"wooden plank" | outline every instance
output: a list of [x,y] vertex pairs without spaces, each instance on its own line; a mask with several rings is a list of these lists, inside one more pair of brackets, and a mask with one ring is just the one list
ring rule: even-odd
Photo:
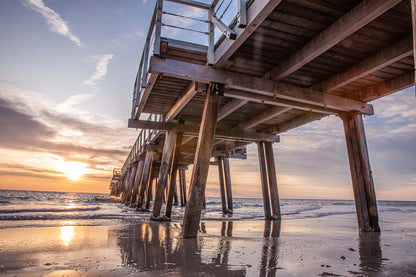
[[256,93],[297,102],[305,104],[309,104],[341,111],[357,111],[364,114],[371,115],[373,112],[372,106],[368,104],[359,101],[320,92],[315,90],[298,87],[288,84],[242,74],[214,68],[167,59],[161,59],[156,57],[152,57],[150,63],[150,72],[155,73],[161,73],[168,76],[206,83],[214,82],[224,84],[228,88]]
[[223,67],[230,58],[238,49],[250,36],[261,24],[274,9],[280,4],[281,0],[255,0],[252,4],[247,10],[247,25],[245,29],[238,28],[236,25],[233,29],[237,36],[235,40],[229,40],[225,39],[220,43],[215,51],[215,61],[214,66],[218,68]]
[[195,82],[191,82],[190,84],[181,96],[176,102],[165,116],[165,121],[169,122],[173,120],[189,102],[195,95],[197,93],[196,86]]
[[[155,130],[168,131],[183,132],[184,135],[198,136],[198,125],[182,124],[173,123],[169,122],[159,122],[140,120],[133,120],[129,119],[129,127],[132,128],[148,129]],[[280,138],[275,136],[267,133],[253,132],[247,132],[239,130],[221,129],[223,130],[216,130],[215,139],[235,140],[255,142],[260,140],[264,141],[279,142]]]
[[233,99],[222,107],[223,108],[220,108],[218,115],[218,121],[222,120],[223,119],[230,114],[237,110],[241,107],[248,103],[248,100],[237,99]]
[[346,85],[358,79],[368,75],[395,62],[400,60],[412,54],[413,50],[412,37],[410,36],[401,40],[395,44],[388,47],[365,59],[358,64],[341,73],[331,77],[318,84],[313,86],[316,89],[323,91],[331,91]]
[[228,157],[224,157],[223,159],[224,171],[225,186],[226,190],[227,200],[227,212],[228,214],[232,214],[233,212],[233,202],[232,193],[231,178],[229,162],[229,158]]
[[273,107],[269,109],[268,109],[256,116],[247,121],[241,123],[234,127],[235,129],[246,130],[254,127],[262,123],[280,115],[292,109],[288,107]]
[[155,198],[151,217],[150,220],[158,220],[160,213],[162,205],[164,194],[165,189],[167,185],[169,172],[173,154],[173,150],[175,145],[176,135],[175,133],[170,131],[166,135],[165,141],[159,173],[159,179],[156,187]]
[[170,172],[169,184],[166,202],[165,209],[165,216],[169,218],[171,218],[172,209],[172,205],[175,192],[176,184],[176,180],[181,149],[183,134],[179,132],[176,136],[175,146],[173,151],[173,155]]
[[274,157],[273,152],[273,148],[272,143],[268,142],[265,142],[264,145],[266,157],[268,177],[269,183],[270,197],[271,201],[272,215],[273,219],[281,220],[281,217],[280,204],[278,192],[276,173]]
[[136,211],[142,209],[145,196],[145,193],[148,185],[150,174],[151,173],[153,160],[156,153],[155,151],[147,151],[146,154],[143,167],[143,174],[141,179],[140,182],[138,202],[137,204]]
[[378,215],[373,180],[368,155],[367,144],[365,139],[365,135],[363,123],[361,114],[349,113],[342,116],[344,127],[345,136],[347,147],[353,188],[357,214],[358,225],[361,232],[379,232]]
[[202,208],[205,196],[205,190],[208,173],[209,165],[216,126],[219,107],[221,96],[221,89],[214,87],[217,85],[213,84],[207,94],[201,124],[196,151],[189,191],[189,198],[187,202],[183,223],[183,238],[195,238],[198,232]]
[[171,48],[175,48],[175,50],[181,51],[185,53],[192,52],[200,53],[200,54],[205,56],[207,53],[207,46],[202,45],[184,41],[174,39],[170,38],[162,38],[162,40],[168,42],[169,51]]
[[344,39],[360,29],[402,1],[400,0],[369,0],[362,2],[338,20],[309,42],[298,51],[292,55],[285,61],[274,68],[265,74],[265,77],[272,80],[280,80],[297,70],[340,42]]
[[221,199],[222,209],[222,213],[225,214],[227,213],[227,206],[225,194],[224,180],[224,176],[223,161],[224,157],[220,156],[218,156],[217,158],[219,177],[219,182]]
[[271,218],[271,213],[270,202],[268,184],[266,168],[265,154],[264,151],[264,143],[262,142],[257,142],[259,165],[261,180],[262,193],[263,197],[263,202],[265,218],[267,220]]

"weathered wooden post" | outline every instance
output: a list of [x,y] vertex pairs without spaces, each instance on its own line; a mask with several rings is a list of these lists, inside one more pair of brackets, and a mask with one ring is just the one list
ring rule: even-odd
[[135,169],[133,173],[133,168],[132,166],[128,169],[124,187],[124,192],[122,202],[124,204],[128,203],[126,202],[131,198],[129,198],[131,194],[131,179],[134,177],[131,175],[135,174]]
[[280,219],[281,217],[280,204],[278,192],[276,173],[274,157],[273,152],[273,147],[271,142],[265,142],[264,144],[266,157],[268,176],[269,183],[270,195],[272,210],[272,217],[275,219]]
[[180,200],[181,206],[184,206],[184,199],[185,195],[184,197],[183,184],[182,173],[182,169],[178,169],[179,185]]
[[226,200],[225,195],[224,178],[223,161],[223,157],[219,156],[220,157],[217,157],[218,166],[219,176],[219,181],[221,198],[222,210],[223,214],[225,214],[227,213]]
[[182,143],[183,133],[177,133],[176,138],[175,147],[173,151],[173,157],[171,165],[171,170],[169,184],[168,192],[166,201],[165,210],[165,216],[169,218],[171,217],[172,205],[176,184],[176,180],[177,174],[180,155],[181,145]]
[[182,180],[183,186],[184,201],[184,205],[186,205],[187,201],[187,193],[186,180],[186,176],[185,169],[181,169]]
[[163,150],[162,158],[160,168],[159,179],[156,188],[155,197],[152,214],[151,216],[151,220],[158,220],[160,213],[162,205],[165,188],[167,184],[168,180],[168,176],[171,164],[173,152],[173,149],[175,145],[176,137],[176,133],[168,131],[166,134],[165,142]]
[[265,218],[267,219],[271,219],[271,213],[270,202],[268,184],[267,174],[266,169],[266,165],[264,149],[264,143],[262,142],[257,142],[259,161],[259,165],[261,178],[262,188],[263,199]]
[[210,161],[217,121],[218,112],[221,98],[224,92],[224,85],[214,83],[210,85],[209,89],[206,94],[206,98],[199,133],[198,141],[196,149],[192,175],[189,190],[189,198],[186,206],[183,224],[183,238],[189,238],[196,237],[198,232],[201,214],[205,193],[206,184]]
[[378,215],[376,199],[373,180],[370,165],[362,115],[358,113],[352,112],[341,116],[343,121],[351,174],[356,207],[359,230],[362,232],[379,232]]
[[146,156],[144,162],[143,170],[143,174],[140,182],[139,191],[138,203],[137,204],[136,211],[142,209],[145,193],[149,181],[149,177],[151,173],[152,167],[152,163],[156,152],[151,150],[146,152]]
[[138,191],[139,189],[139,185],[142,177],[143,171],[143,163],[144,165],[143,158],[142,158],[141,157],[138,163],[136,172],[134,180],[133,189],[132,194],[130,200],[130,207],[133,207],[136,202],[137,198]]
[[224,157],[223,159],[224,169],[225,185],[226,189],[227,201],[228,207],[227,212],[228,214],[232,214],[233,212],[233,201],[232,197],[231,178],[229,162],[229,158],[228,157]]
[[[152,177],[151,177],[148,184],[146,196],[145,209],[147,211],[149,211],[150,207],[150,204],[152,200],[153,194],[152,192],[153,188],[153,184],[156,178]],[[152,173],[154,169],[154,166],[152,166]]]

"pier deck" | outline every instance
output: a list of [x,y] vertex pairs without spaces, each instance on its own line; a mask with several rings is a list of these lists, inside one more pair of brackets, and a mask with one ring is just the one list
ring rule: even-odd
[[[379,231],[375,196],[362,119],[362,115],[370,116],[375,112],[369,102],[414,85],[414,1],[387,0],[349,1],[338,0],[324,1],[276,0],[230,1],[236,8],[235,14],[227,15],[226,2],[214,0],[211,4],[187,0],[157,0],[134,87],[131,118],[128,124],[130,128],[142,129],[138,139],[121,171],[121,176],[129,175],[128,169],[150,150],[158,153],[153,158],[157,165],[152,174],[160,177],[156,190],[161,191],[167,184],[168,175],[173,167],[174,148],[178,151],[176,161],[178,168],[194,165],[189,195],[184,197],[189,199],[184,222],[184,236],[195,236],[195,222],[188,223],[193,212],[200,214],[201,191],[205,190],[206,175],[211,157],[226,157],[245,157],[244,146],[254,142],[258,144],[266,218],[280,218],[277,189],[271,143],[279,141],[279,134],[329,115],[337,115],[343,120],[350,163],[360,231]],[[206,39],[201,44],[169,37],[172,29],[191,33],[198,29]],[[182,26],[173,24],[169,17],[187,18],[198,22]],[[200,19],[168,11],[173,6],[173,10],[200,11]],[[113,177],[115,183],[122,180],[135,178]],[[222,22],[228,17],[231,24]],[[132,190],[134,185],[124,184]],[[177,134],[181,134],[178,144]],[[158,211],[152,215],[160,216]]]

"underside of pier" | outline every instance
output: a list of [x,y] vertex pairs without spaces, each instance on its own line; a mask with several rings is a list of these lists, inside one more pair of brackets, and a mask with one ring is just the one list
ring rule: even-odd
[[[362,116],[370,116],[375,112],[369,102],[414,85],[414,1],[406,0],[330,0],[256,0],[252,1],[236,0],[237,14],[225,25],[220,15],[222,2],[214,0],[211,4],[187,0],[157,0],[134,87],[132,111],[129,127],[142,130],[124,166],[113,178],[113,191],[127,195],[125,201],[142,209],[143,199],[151,197],[151,182],[158,177],[152,218],[159,220],[164,190],[169,186],[166,202],[171,203],[178,169],[182,204],[187,204],[184,219],[184,237],[195,237],[198,231],[209,165],[214,157],[220,173],[220,184],[224,213],[232,212],[231,180],[227,158],[245,158],[245,145],[257,142],[266,219],[281,219],[272,144],[279,141],[279,134],[330,115],[336,115],[343,121],[360,231],[379,231],[376,200]],[[206,16],[197,24],[204,24],[206,39],[202,44],[170,38],[162,32],[170,27],[182,30],[190,29],[163,23],[166,16],[175,16],[166,11],[172,4],[202,10]],[[187,195],[183,171],[190,164],[194,165]],[[170,218],[169,204],[165,213]]]

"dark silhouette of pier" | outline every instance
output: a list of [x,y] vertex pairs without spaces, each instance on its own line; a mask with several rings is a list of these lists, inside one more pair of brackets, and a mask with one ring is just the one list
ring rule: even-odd
[[[214,0],[210,3],[187,0],[157,0],[147,36],[134,86],[131,117],[127,126],[141,130],[122,168],[114,171],[111,187],[111,195],[121,195],[123,202],[139,210],[149,210],[153,185],[155,190],[151,220],[169,220],[174,202],[186,205],[183,226],[183,237],[195,237],[198,233],[201,211],[205,203],[205,190],[209,165],[218,165],[223,213],[232,213],[231,174],[229,168],[229,158],[246,158],[246,145],[257,143],[264,205],[265,219],[280,220],[280,208],[272,144],[280,141],[278,135],[286,131],[330,115],[337,115],[343,121],[360,232],[379,232],[377,205],[362,116],[370,116],[374,113],[372,105],[367,103],[413,85],[415,80],[414,74],[415,6],[414,0],[334,0],[330,1],[278,0]],[[194,38],[194,33],[205,37],[206,44],[171,38],[169,29],[188,33],[187,38]],[[198,11],[205,17],[195,18],[190,15],[167,10],[172,5]],[[184,173],[188,165],[194,165],[188,189]],[[178,21],[165,20],[170,17],[183,19]],[[195,23],[182,25],[184,19]],[[165,197],[165,211],[160,210]]]

